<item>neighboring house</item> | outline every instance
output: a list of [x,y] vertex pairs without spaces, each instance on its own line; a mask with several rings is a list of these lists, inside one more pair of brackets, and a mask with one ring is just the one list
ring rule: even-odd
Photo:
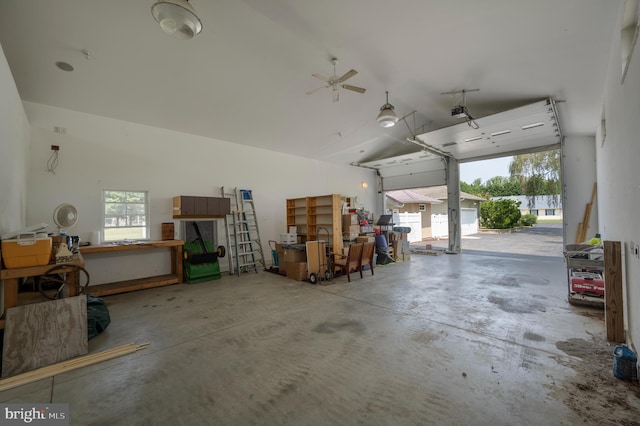
[[[413,191],[442,201],[442,203],[433,206],[432,211],[432,237],[439,238],[444,238],[448,236],[448,200],[447,185],[414,189]],[[485,199],[472,194],[460,191],[460,205],[461,235],[468,235],[477,233],[479,228],[479,210],[480,202],[485,201]]]
[[[432,213],[432,205],[437,205],[442,203],[442,201],[410,190],[399,190],[386,192],[386,211],[400,214],[399,221],[401,226],[409,226],[413,229],[409,236],[410,242],[414,242],[424,240],[432,237],[431,217]],[[416,231],[421,228],[421,232]]]
[[[423,212],[422,239],[437,238],[444,238],[448,236],[448,197],[446,185],[424,188],[417,188],[410,191],[391,191],[387,193],[387,205],[389,209],[395,209],[399,212],[412,212],[419,211]],[[468,235],[477,233],[479,225],[479,208],[480,202],[486,199],[460,191],[460,197],[462,235]],[[390,207],[389,202],[391,195],[399,199],[404,197],[403,207]],[[428,202],[420,202],[419,199],[430,200],[435,200]],[[400,194],[407,192],[411,194]]]
[[532,214],[536,216],[540,219],[562,219],[562,202],[560,194],[555,196],[551,195],[536,196],[532,198],[524,195],[519,196],[492,197],[491,200],[502,199],[511,199],[520,202],[520,210],[522,214]]

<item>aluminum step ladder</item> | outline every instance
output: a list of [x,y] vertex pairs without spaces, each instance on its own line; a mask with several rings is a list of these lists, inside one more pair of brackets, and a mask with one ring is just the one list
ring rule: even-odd
[[262,269],[266,271],[266,263],[261,241],[252,192],[248,190],[235,188],[232,192],[227,192],[221,187],[222,197],[230,199],[231,214],[225,216],[225,227],[229,253],[228,257],[230,274],[240,275],[250,271],[258,272],[258,265],[261,265]]

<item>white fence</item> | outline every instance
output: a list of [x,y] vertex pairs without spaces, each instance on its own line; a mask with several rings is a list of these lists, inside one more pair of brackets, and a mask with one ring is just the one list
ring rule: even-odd
[[398,213],[398,223],[394,226],[408,227],[412,228],[408,235],[407,238],[409,242],[418,242],[422,241],[422,228],[421,213]]

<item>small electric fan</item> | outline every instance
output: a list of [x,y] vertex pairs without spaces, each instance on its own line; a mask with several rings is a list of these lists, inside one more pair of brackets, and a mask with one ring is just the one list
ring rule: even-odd
[[53,219],[58,228],[58,234],[60,235],[63,231],[65,229],[73,227],[78,221],[78,212],[75,206],[71,204],[67,203],[63,203],[56,207],[53,213]]

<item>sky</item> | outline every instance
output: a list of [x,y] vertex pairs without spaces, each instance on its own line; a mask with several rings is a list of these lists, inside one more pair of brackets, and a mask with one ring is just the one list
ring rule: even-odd
[[489,179],[496,176],[500,176],[509,177],[508,167],[513,157],[509,156],[495,159],[480,161],[465,163],[460,164],[460,180],[467,183],[471,184],[475,179],[480,178],[484,184]]

